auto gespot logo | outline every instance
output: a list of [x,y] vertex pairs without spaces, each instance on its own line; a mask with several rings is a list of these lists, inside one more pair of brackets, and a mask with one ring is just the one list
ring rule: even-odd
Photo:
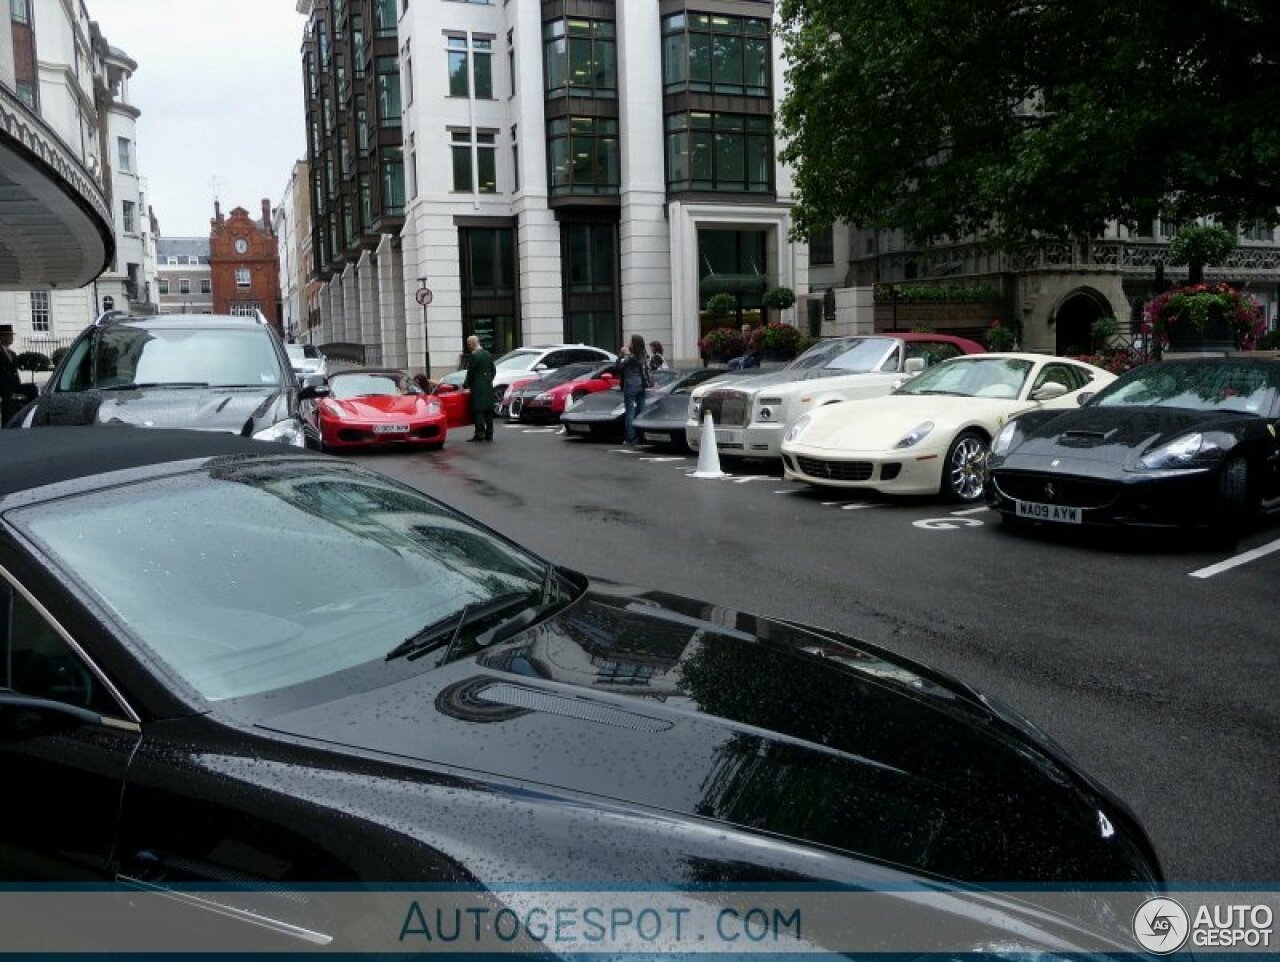
[[1140,946],[1149,953],[1163,956],[1177,951],[1189,941],[1194,947],[1244,948],[1270,947],[1274,914],[1270,906],[1262,904],[1199,905],[1193,917],[1177,900],[1165,896],[1146,900],[1138,909],[1133,920],[1133,933]]

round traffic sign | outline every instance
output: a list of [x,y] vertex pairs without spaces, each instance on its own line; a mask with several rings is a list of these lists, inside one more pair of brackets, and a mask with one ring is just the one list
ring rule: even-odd
[[433,299],[433,293],[430,288],[422,287],[417,290],[415,295],[417,303],[421,306],[425,307],[431,303]]

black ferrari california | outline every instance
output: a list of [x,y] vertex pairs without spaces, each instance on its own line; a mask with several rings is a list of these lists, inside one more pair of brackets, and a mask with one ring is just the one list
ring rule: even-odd
[[1280,359],[1238,357],[1181,359],[1139,366],[1072,411],[1032,411],[1010,421],[994,439],[990,448],[988,500],[1006,519],[1063,525],[1120,524],[1158,527],[1201,526],[1220,542],[1233,544],[1262,511],[1280,509]]
[[[175,905],[299,945],[361,946],[358,924],[347,930],[329,899],[332,887],[435,890],[437,902],[466,897],[511,905],[515,885],[592,893],[694,887],[703,906],[729,885],[816,892],[882,884],[919,902],[920,891],[1016,883],[1161,885],[1153,847],[1132,813],[1028,721],[943,674],[836,632],[729,611],[711,604],[596,580],[543,559],[420,492],[336,458],[219,434],[116,428],[4,433],[0,463],[0,757],[6,816],[0,820],[0,882],[108,883],[173,897]],[[1084,945],[1081,935],[994,893],[969,917],[964,942],[1022,952]],[[399,935],[424,931],[411,910]],[[537,944],[546,926],[521,930]]]

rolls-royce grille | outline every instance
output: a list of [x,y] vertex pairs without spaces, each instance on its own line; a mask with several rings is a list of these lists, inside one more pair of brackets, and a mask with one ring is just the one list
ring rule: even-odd
[[710,412],[717,426],[736,427],[745,427],[749,422],[750,407],[747,395],[731,391],[713,391],[704,396],[702,407],[703,414]]
[[866,481],[871,479],[874,470],[873,462],[853,461],[832,461],[807,457],[797,457],[801,472],[810,477],[844,481]]
[[1088,480],[1051,474],[1015,474],[1000,472],[993,478],[997,489],[1004,496],[1015,500],[1093,509],[1112,504],[1119,495],[1119,486],[1112,482]]

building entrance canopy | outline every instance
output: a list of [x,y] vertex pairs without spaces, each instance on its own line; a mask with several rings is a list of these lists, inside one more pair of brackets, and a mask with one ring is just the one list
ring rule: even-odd
[[98,277],[112,262],[115,247],[113,229],[101,188],[63,143],[4,88],[0,87],[0,290],[21,290],[81,287]]

